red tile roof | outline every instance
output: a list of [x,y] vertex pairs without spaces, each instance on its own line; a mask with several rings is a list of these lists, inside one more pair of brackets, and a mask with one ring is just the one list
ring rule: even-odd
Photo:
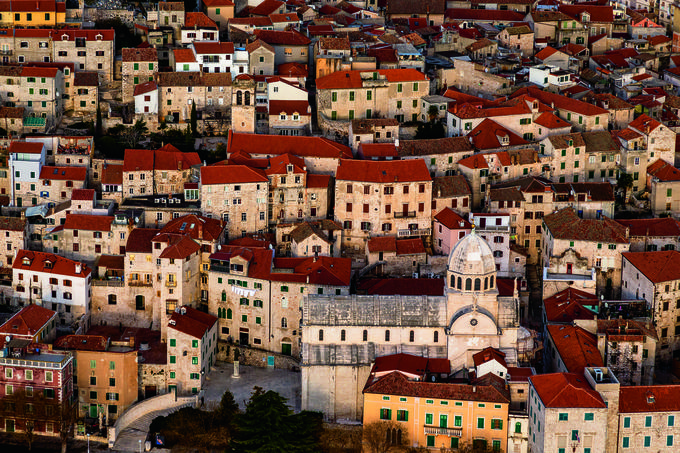
[[569,287],[544,300],[543,302],[547,323],[570,323],[578,319],[593,319],[595,313],[584,306],[585,304],[592,305],[599,305],[597,296],[571,287]]
[[597,346],[597,336],[580,327],[565,325],[548,325],[547,330],[566,368],[569,372],[580,373],[587,367],[600,367],[605,366]]
[[276,0],[264,0],[256,6],[250,9],[250,14],[257,16],[267,16],[273,13],[278,10],[285,5],[285,2]]
[[152,253],[152,239],[161,231],[157,229],[141,228],[134,228],[130,233],[126,245],[126,253]]
[[210,54],[234,54],[234,44],[231,42],[206,42],[196,41],[192,44],[195,50],[197,55]]
[[539,125],[545,127],[549,129],[555,129],[560,128],[571,127],[571,124],[561,119],[551,112],[545,112],[538,117],[534,122]]
[[420,181],[424,182],[432,180],[428,169],[423,159],[409,160],[377,161],[341,159],[336,171],[336,180],[370,182],[391,184],[395,183],[416,182]]
[[138,62],[142,61],[147,62],[157,62],[158,60],[157,49],[150,47],[148,48],[124,48],[121,50],[122,54],[122,60],[125,62]]
[[608,218],[601,220],[579,218],[573,208],[569,207],[550,214],[544,217],[544,222],[548,229],[555,239],[571,239],[607,243],[621,243],[625,244],[629,243],[626,233],[625,227],[615,221]]
[[34,336],[51,320],[56,317],[56,312],[35,304],[31,304],[21,309],[4,323],[0,327],[0,336],[4,338],[5,335],[11,335]]
[[453,8],[446,9],[445,17],[449,19],[460,20],[477,20],[497,22],[509,22],[524,21],[524,15],[516,11],[488,9],[483,10],[479,9]]
[[209,166],[204,166],[200,168],[201,182],[203,185],[222,184],[257,183],[258,182],[268,182],[268,179],[264,171],[243,165],[213,165]]
[[306,166],[304,160],[296,156],[287,153],[282,155],[270,158],[269,161],[269,167],[265,172],[266,175],[281,174],[287,174],[289,165],[293,165],[293,173],[303,174],[306,173]]
[[680,411],[680,385],[658,385],[654,386],[621,386],[619,393],[619,413],[641,413],[664,412],[676,412]]
[[595,105],[584,102],[557,94],[544,91],[536,87],[527,87],[518,89],[511,97],[516,97],[525,94],[536,98],[543,103],[550,106],[554,104],[555,108],[577,113],[587,116],[598,115],[605,115],[609,113],[608,110],[602,108]]
[[559,4],[558,10],[576,20],[581,21],[581,14],[586,11],[590,16],[590,22],[600,22],[611,23],[614,21],[613,10],[612,6],[598,5],[582,5],[574,4],[576,5]]
[[194,54],[192,50],[188,48],[179,48],[177,49],[173,49],[174,57],[176,63],[195,63],[196,59]]
[[398,157],[399,155],[394,143],[360,143],[358,152],[362,157],[367,159],[371,158],[388,157]]
[[280,76],[291,77],[307,77],[309,74],[308,65],[294,62],[290,62],[279,65],[276,70]]
[[287,136],[256,134],[235,133],[230,130],[228,139],[227,150],[228,155],[238,151],[243,151],[255,155],[277,155],[289,153],[302,157],[353,158],[350,148],[323,137],[305,136]]
[[650,117],[645,114],[642,114],[630,123],[629,123],[628,127],[635,129],[641,133],[646,134],[654,130],[662,124],[660,122]]
[[370,253],[387,252],[396,252],[396,237],[392,236],[378,236],[369,238],[367,243],[368,249]]
[[397,371],[407,374],[420,376],[426,373],[436,373],[449,374],[451,370],[449,360],[442,358],[429,358],[403,353],[399,353],[375,358],[374,364],[371,370],[371,374],[376,373],[382,374]]
[[559,52],[558,50],[553,48],[553,47],[548,46],[543,49],[534,55],[534,58],[538,60],[544,60],[554,54]]
[[659,159],[647,167],[647,173],[660,181],[664,182],[675,181],[680,181],[680,170],[679,170],[670,164],[660,159]]
[[606,408],[606,405],[600,394],[591,388],[583,374],[569,373],[552,373],[550,374],[542,374],[529,377],[530,382],[533,386],[544,405],[549,408]]
[[406,376],[400,372],[396,371],[374,381],[370,377],[362,393],[400,396],[463,401],[478,401],[505,404],[509,404],[509,396],[505,394],[492,385],[476,385],[474,389],[472,385],[464,384],[419,382],[407,380]]
[[168,328],[173,329],[194,337],[200,339],[214,326],[217,321],[217,317],[208,314],[187,306],[181,306],[173,313],[168,323]]
[[104,165],[101,176],[101,181],[103,185],[121,185],[123,180],[123,165],[117,164],[111,164],[109,163]]
[[428,279],[424,278],[419,279],[409,278],[374,278],[361,280],[357,284],[357,291],[359,294],[376,295],[410,295],[421,296],[425,295],[432,296],[442,296],[444,292],[445,279],[441,278]]
[[639,219],[622,219],[616,221],[629,229],[629,237],[641,236],[654,237],[680,237],[680,221],[679,221],[669,217],[665,218]]
[[331,175],[307,174],[307,181],[306,188],[328,188],[330,183]]
[[[529,143],[528,141],[496,122],[487,118],[468,133],[467,136],[475,148],[482,150],[498,148],[505,146],[510,146],[525,145]],[[475,155],[459,161],[459,165],[462,164],[475,169],[474,164],[476,163],[481,165],[481,161]],[[487,166],[479,167],[480,168],[487,168]],[[485,160],[481,155],[481,160]]]
[[67,214],[64,225],[64,229],[95,231],[111,231],[111,225],[114,219],[113,216],[94,215],[84,214]]
[[192,28],[196,27],[201,28],[217,28],[216,23],[212,20],[205,14],[202,12],[185,12],[185,28]]
[[208,7],[215,7],[230,6],[234,6],[234,3],[230,0],[203,0],[203,4]]
[[434,216],[434,219],[442,224],[449,229],[470,229],[472,228],[471,224],[457,213],[447,206]]
[[190,234],[176,234],[160,233],[152,239],[152,242],[166,243],[167,245],[160,254],[160,258],[173,259],[185,259],[198,252],[202,247],[192,238]]
[[[13,269],[37,272],[41,272],[65,276],[84,278],[91,274],[91,270],[86,264],[65,258],[55,254],[42,252],[36,252],[25,250],[19,250],[12,265]],[[76,265],[80,264],[81,268],[80,272],[76,274]],[[51,267],[46,267],[47,262],[51,263]],[[24,264],[24,259],[28,260],[29,264]]]
[[638,252],[626,252],[621,255],[627,260],[653,283],[658,283],[680,279],[680,266],[676,265],[680,262],[680,251],[674,250],[670,251]]
[[73,189],[72,191],[71,200],[80,201],[92,201],[95,196],[95,189]]
[[423,242],[421,238],[413,238],[409,239],[401,239],[396,241],[396,251],[398,256],[402,255],[425,254],[426,252]]
[[258,29],[254,31],[256,37],[269,44],[274,46],[279,45],[308,46],[311,41],[304,35],[295,30],[291,31],[285,31],[263,30]]
[[51,78],[56,77],[57,73],[59,69],[52,67],[22,67],[21,77],[38,77]]
[[527,367],[507,367],[507,378],[509,382],[528,382],[529,377],[535,375],[533,368]]
[[292,100],[269,100],[269,115],[274,115],[279,116],[282,112],[288,115],[292,115],[296,113],[302,116],[311,116],[311,110],[308,101]]
[[55,349],[70,350],[97,351],[106,351],[109,344],[109,340],[107,337],[100,335],[66,335],[56,339],[53,345]]
[[160,230],[159,234],[189,234],[194,240],[212,242],[218,241],[226,225],[222,220],[210,218],[193,214],[189,214],[173,219],[169,222]]
[[81,181],[85,181],[87,177],[87,167],[78,167],[62,166],[58,167],[44,166],[41,169],[39,178],[45,180],[62,180]]
[[496,360],[496,361],[507,369],[507,364],[505,360],[505,353],[504,353],[492,347],[488,347],[477,353],[473,354],[473,360],[475,367],[477,367],[492,360]]
[[384,76],[389,83],[429,81],[428,77],[416,69],[410,68],[403,69],[381,69],[370,71],[363,71],[359,70],[349,71],[337,71],[326,76],[316,79],[317,89],[342,89],[361,88],[363,84],[362,74],[369,74],[377,72],[380,76]]
[[148,81],[134,86],[133,96],[136,96],[148,93],[158,89],[157,85],[155,81]]
[[32,154],[39,154],[42,152],[44,145],[40,142],[24,142],[14,141],[10,143],[8,152],[11,154],[13,153]]

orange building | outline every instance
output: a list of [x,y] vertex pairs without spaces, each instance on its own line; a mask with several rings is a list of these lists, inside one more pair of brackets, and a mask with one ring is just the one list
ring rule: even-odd
[[430,363],[442,359],[429,359],[401,354],[402,358],[396,367],[390,367],[385,361],[395,362],[390,356],[377,359],[364,389],[364,425],[379,420],[391,420],[403,424],[411,445],[415,447],[427,447],[431,449],[457,448],[467,444],[492,447],[495,451],[507,451],[507,426],[510,396],[503,386],[459,384],[424,381],[439,380],[445,373],[441,373],[440,366]]

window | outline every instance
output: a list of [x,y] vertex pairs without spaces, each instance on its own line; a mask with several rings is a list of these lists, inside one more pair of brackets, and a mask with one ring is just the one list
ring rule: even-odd
[[568,413],[559,413],[558,420],[561,421],[568,421]]
[[622,447],[625,448],[629,448],[630,444],[629,437],[623,437],[622,440]]
[[585,413],[584,416],[584,420],[587,421],[593,421],[594,419],[594,414],[592,413]]
[[673,427],[674,425],[674,415],[669,415],[668,418],[667,426],[669,427]]
[[46,371],[45,374],[45,381],[48,382],[53,382],[53,372],[51,371]]
[[651,427],[652,425],[652,416],[646,416],[645,419],[645,427]]
[[673,446],[673,435],[667,435],[666,444],[668,446]]
[[645,436],[644,439],[644,447],[650,447],[651,445],[651,436]]
[[194,356],[192,358],[192,365],[198,365],[198,357]]
[[391,409],[382,408],[380,411],[380,419],[383,420],[391,420]]
[[176,362],[176,356],[172,355],[170,357],[170,364],[175,364]]
[[503,425],[503,421],[500,419],[492,419],[491,422],[491,429],[500,430],[502,429]]
[[482,417],[478,417],[477,420],[477,428],[480,429],[484,429],[485,427],[485,419]]
[[397,410],[397,415],[396,413],[397,421],[404,421],[404,422],[408,421],[408,411],[406,410]]

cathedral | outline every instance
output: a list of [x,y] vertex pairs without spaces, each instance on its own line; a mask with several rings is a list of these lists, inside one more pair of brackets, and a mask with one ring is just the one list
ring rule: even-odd
[[376,357],[399,353],[405,353],[433,358],[449,358],[452,374],[465,378],[473,363],[473,355],[487,347],[493,347],[505,352],[508,366],[515,366],[521,353],[532,346],[524,341],[531,336],[519,324],[519,298],[516,280],[499,281],[492,251],[487,242],[473,230],[471,234],[458,241],[450,253],[447,266],[445,292],[440,296],[309,295],[303,303],[302,344],[302,409],[321,411],[328,420],[361,420],[363,400],[362,390]]

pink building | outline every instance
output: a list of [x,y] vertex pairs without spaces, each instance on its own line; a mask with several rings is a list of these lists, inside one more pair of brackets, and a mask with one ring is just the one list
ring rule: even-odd
[[468,221],[450,208],[446,207],[434,216],[434,250],[436,254],[448,255],[458,241],[471,232],[472,226]]

